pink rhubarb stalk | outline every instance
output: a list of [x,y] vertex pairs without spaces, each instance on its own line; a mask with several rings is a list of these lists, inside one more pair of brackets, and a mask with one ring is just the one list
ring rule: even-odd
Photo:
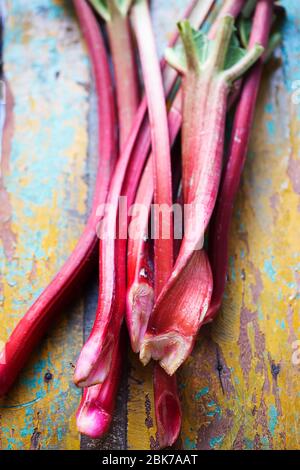
[[[109,37],[115,76],[118,108],[120,147],[123,148],[134,122],[138,107],[139,83],[128,16],[128,10],[131,2],[120,2],[116,0],[104,3],[99,0],[90,1],[106,21]],[[97,385],[84,390],[83,396],[77,416],[78,429],[83,433],[95,438],[99,438],[107,431],[111,421],[121,372],[121,356],[126,349],[121,350],[119,343],[112,350],[112,363],[108,375],[103,384]],[[122,301],[118,301],[117,296],[114,300],[117,315],[121,315],[117,310],[122,308]],[[100,250],[100,256],[103,256],[103,250],[107,249],[104,241]]]
[[[235,115],[230,144],[229,149],[229,157],[223,177],[221,187],[216,206],[214,215],[210,229],[209,249],[210,257],[214,280],[214,286],[211,304],[205,321],[211,321],[220,309],[224,292],[226,281],[226,274],[228,262],[228,244],[229,232],[235,198],[239,187],[242,170],[243,170],[248,150],[249,140],[263,67],[263,59],[262,57],[249,73],[244,84]],[[258,0],[254,18],[252,31],[250,39],[249,48],[258,43],[267,48],[273,12],[273,0]]]
[[123,149],[132,127],[133,123],[139,103],[139,94],[138,77],[128,14],[131,5],[131,1],[110,0],[106,2],[102,0],[89,0],[96,10],[106,22],[109,39],[109,43],[112,56],[116,85],[116,90],[120,137],[120,148]]
[[113,353],[110,371],[106,379],[103,384],[97,385],[84,389],[83,397],[76,415],[76,420],[78,431],[94,439],[101,438],[109,429],[112,420],[120,379],[122,372],[123,358],[126,351],[124,334],[121,333],[119,342],[118,341]]
[[[155,205],[159,208],[165,206],[170,209],[173,203],[172,184],[170,138],[174,140],[174,135],[169,136],[169,131],[165,98],[162,78],[160,70],[147,0],[136,0],[132,12],[133,25],[139,50],[147,100],[151,132],[152,151],[153,197]],[[157,427],[160,446],[172,445],[178,437],[181,425],[181,414],[180,403],[178,398],[176,378],[167,377],[159,367],[154,372],[154,391]],[[165,234],[161,229],[161,217],[154,213],[154,227],[156,236],[154,242],[154,298],[156,299],[169,278],[173,267],[173,217],[169,209],[164,221]],[[177,135],[180,125],[180,120],[177,112],[173,130]],[[169,418],[175,413],[174,419]]]
[[[172,185],[171,164],[170,145],[168,124],[164,90],[162,78],[156,51],[155,41],[152,29],[151,20],[147,0],[136,0],[132,9],[132,19],[139,50],[148,106],[151,133],[154,191],[154,202],[157,206],[164,204],[171,208],[172,204]],[[154,244],[155,295],[158,295],[168,279],[172,271],[173,263],[173,224],[172,215],[169,213],[166,217],[165,225],[166,237],[161,233],[160,218],[155,216],[154,224],[156,233],[156,238]]]
[[225,0],[225,1],[220,10],[218,14],[218,16],[216,20],[212,26],[209,32],[209,37],[210,39],[214,39],[216,35],[221,22],[223,17],[228,15],[237,18],[240,13],[245,5],[245,0]]
[[160,448],[170,447],[175,443],[178,438],[180,432],[182,416],[180,400],[179,400],[177,383],[175,374],[171,377],[156,363],[154,366],[153,376],[154,394],[155,411],[158,439]]
[[[129,206],[133,203],[139,180],[150,149],[150,135],[147,122],[143,122],[142,129],[138,120],[137,120],[118,162],[112,179],[106,206],[101,208],[102,219],[98,231],[100,239],[100,274],[99,299],[95,322],[89,338],[81,352],[75,369],[74,380],[75,384],[80,387],[92,386],[104,382],[110,369],[112,353],[117,341],[124,316],[126,301],[126,272],[125,268],[126,254],[127,217],[123,215],[119,218],[119,200],[122,195],[127,196],[127,202]],[[133,162],[137,169],[136,173],[126,171]],[[119,233],[123,234],[123,238],[119,237]]]
[[[110,366],[112,351],[122,323],[125,297],[124,290],[124,278],[123,265],[126,255],[126,240],[113,240],[114,236],[120,229],[118,225],[118,204],[120,195],[126,195],[128,206],[133,203],[140,177],[150,149],[150,133],[149,124],[146,118],[147,102],[145,98],[140,106],[131,132],[117,165],[110,188],[108,202],[109,210],[107,215],[101,214],[102,219],[100,235],[105,240],[100,242],[100,248],[103,252],[103,256],[100,256],[100,294],[95,323],[89,338],[80,354],[74,374],[74,381],[79,387],[91,386],[102,382],[106,379]],[[168,83],[164,93],[169,94],[176,80],[177,73]],[[200,9],[194,17],[194,22],[202,21],[204,10]],[[212,2],[206,2],[207,8],[206,13],[207,15]],[[122,226],[120,231],[125,233],[126,227]],[[126,225],[127,221],[123,218],[122,223]],[[116,308],[116,298],[120,304]],[[200,13],[202,19],[196,17]]]
[[[144,336],[153,306],[153,276],[150,274],[148,279],[149,266],[148,253],[148,241],[145,237],[145,233],[148,233],[148,211],[150,211],[150,204],[153,199],[153,185],[150,178],[150,170],[149,163],[140,186],[139,192],[136,202],[139,206],[141,204],[149,209],[142,211],[137,220],[137,227],[134,221],[134,237],[129,237],[128,246],[128,284],[127,307],[127,323],[132,347],[135,352],[139,352],[141,342]],[[169,128],[171,135],[176,135],[181,125],[181,105],[182,97],[178,93],[169,114]],[[197,2],[192,12],[190,20],[197,28],[202,26],[202,25],[211,5],[204,2]],[[242,7],[242,2],[234,2],[230,0],[225,3],[226,8],[222,8],[217,17],[215,23],[218,24],[225,13],[238,15]],[[176,70],[167,67],[165,71],[170,71],[177,75]],[[213,25],[210,32],[211,37],[214,33],[215,29]],[[176,42],[177,37],[175,35],[173,42]],[[167,79],[164,74],[164,81]]]
[[97,213],[97,207],[105,202],[112,173],[115,163],[117,152],[117,143],[115,137],[116,118],[115,120],[113,89],[105,47],[96,21],[90,8],[84,0],[73,0],[82,30],[86,40],[93,68],[98,98],[98,112],[102,122],[105,122],[105,126],[99,125],[99,163],[92,211],[85,230],[74,251],[51,283],[43,292],[15,328],[5,346],[0,356],[0,396],[8,392],[33,350],[45,333],[55,314],[59,312],[64,302],[73,297],[89,267],[94,256],[97,251],[98,241],[96,230],[99,220]]
[[241,49],[231,43],[234,26],[233,16],[224,16],[221,21],[215,41],[209,44],[205,36],[192,30],[187,21],[180,23],[180,29],[185,52],[185,56],[170,52],[168,56],[171,63],[183,73],[183,122],[182,133],[183,187],[184,203],[188,206],[185,219],[185,233],[180,252],[170,279],[157,300],[140,353],[141,360],[146,365],[151,358],[159,361],[168,374],[172,375],[188,356],[193,348],[197,333],[209,306],[212,290],[212,275],[208,259],[202,248],[204,235],[213,211],[218,191],[222,166],[227,100],[231,85],[259,58],[263,51],[262,46],[256,45],[248,52],[242,55]]
[[[139,187],[135,201],[135,209],[136,213],[132,213],[132,219],[129,226],[130,230],[128,243],[127,296],[127,304],[126,317],[129,334],[133,351],[137,353],[140,351],[140,346],[147,328],[149,319],[154,303],[154,279],[152,262],[149,256],[149,236],[148,229],[151,206],[154,197],[153,170],[152,156],[150,156],[144,171]],[[171,145],[173,144],[177,136],[180,129],[182,120],[181,115],[181,105],[182,97],[179,91],[168,115],[168,121]]]

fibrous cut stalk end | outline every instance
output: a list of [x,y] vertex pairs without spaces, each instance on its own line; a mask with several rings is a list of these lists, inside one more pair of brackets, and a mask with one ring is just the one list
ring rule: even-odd
[[176,377],[175,375],[171,377],[157,364],[154,367],[153,378],[154,386],[155,408],[158,439],[160,448],[170,447],[175,443],[178,438],[180,432],[182,416],[177,384]]
[[130,325],[128,325],[130,333],[131,343],[133,351],[137,354],[140,350],[140,347],[147,329],[150,316],[152,312],[154,301],[154,291],[152,287],[144,283],[137,284],[134,285],[129,293],[128,306],[131,314],[126,317],[129,318]]
[[175,331],[171,331],[165,334],[155,335],[147,334],[145,337],[141,347],[140,355],[140,359],[143,364],[146,365],[150,362],[151,358],[159,362],[162,368],[171,376],[172,376],[188,357],[193,347],[194,341],[193,336],[187,337]]

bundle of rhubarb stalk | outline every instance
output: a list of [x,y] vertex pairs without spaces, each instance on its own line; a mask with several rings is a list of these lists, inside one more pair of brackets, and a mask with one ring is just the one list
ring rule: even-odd
[[[74,373],[74,383],[83,389],[83,397],[76,417],[79,431],[96,439],[107,432],[112,418],[126,346],[126,326],[132,348],[144,365],[155,360],[153,383],[159,445],[163,447],[173,445],[181,430],[181,411],[175,373],[192,352],[200,327],[214,319],[220,308],[225,287],[228,256],[228,238],[233,206],[246,157],[263,67],[280,40],[279,23],[283,9],[273,0],[193,0],[178,25],[164,57],[160,62],[157,54],[148,0],[73,0],[80,25],[89,53],[98,100],[99,161],[92,211],[85,230],[74,251],[50,285],[46,288],[13,331],[0,356],[0,395],[8,392],[34,348],[48,329],[51,322],[87,276],[92,260],[99,255],[99,300],[93,329],[80,354]],[[103,39],[107,32],[108,44]]]

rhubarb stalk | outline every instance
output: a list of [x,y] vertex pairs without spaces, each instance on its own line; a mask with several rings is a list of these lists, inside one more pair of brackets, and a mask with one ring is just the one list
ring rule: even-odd
[[[128,16],[128,10],[131,2],[110,1],[106,3],[98,0],[91,2],[102,16],[106,20],[115,74],[120,142],[120,149],[124,146],[134,122],[138,107],[139,86],[131,34]],[[118,342],[111,352],[112,362],[108,375],[103,384],[84,389],[83,397],[77,415],[77,425],[80,432],[99,439],[108,429],[112,418],[121,372],[121,357],[126,349],[120,347]],[[116,309],[122,309],[122,301],[118,302],[117,296],[114,300]],[[103,256],[103,252],[106,248],[106,244],[102,242],[99,257]],[[119,276],[125,276],[124,270]],[[100,290],[103,285],[100,280]],[[116,315],[120,315],[117,310]],[[100,258],[100,266],[102,261]]]
[[113,353],[110,372],[103,384],[97,385],[84,389],[83,396],[76,415],[76,420],[78,431],[94,439],[98,439],[107,433],[111,423],[115,406],[122,368],[123,358],[126,351],[125,342],[124,331],[123,331]]
[[33,350],[45,333],[55,314],[59,312],[62,306],[76,291],[88,269],[97,250],[98,242],[96,230],[99,220],[97,213],[97,207],[105,202],[112,173],[115,163],[117,152],[117,144],[115,136],[116,121],[114,107],[113,87],[105,47],[97,23],[91,10],[84,0],[73,0],[82,30],[86,40],[92,64],[98,99],[99,129],[99,163],[92,211],[85,230],[74,251],[51,283],[43,292],[15,328],[5,346],[0,356],[0,396],[7,393]]
[[[129,207],[133,202],[143,168],[150,150],[150,133],[149,124],[146,118],[147,100],[144,99],[141,104],[137,113],[132,130],[119,160],[111,183],[108,200],[109,210],[105,217],[101,213],[103,220],[101,226],[100,243],[100,251],[103,250],[103,254],[100,258],[100,294],[95,323],[89,338],[80,354],[74,374],[74,382],[81,387],[89,386],[101,383],[106,379],[110,366],[112,350],[123,320],[123,303],[127,294],[121,294],[125,288],[123,280],[125,276],[121,272],[124,268],[121,264],[125,258],[126,248],[126,240],[114,240],[118,231],[118,204],[120,195],[126,195]],[[165,90],[166,94],[170,92],[176,80],[177,74],[169,82]],[[195,23],[200,20],[196,17],[200,12],[202,21],[204,10],[200,9],[194,18]],[[207,7],[206,15],[212,3],[210,0],[206,3]],[[121,302],[116,314],[116,299]],[[120,232],[125,232],[126,227],[122,227]],[[107,229],[108,237],[104,236]],[[123,217],[122,222],[127,223]]]
[[[261,79],[264,58],[261,58],[249,73],[244,84],[235,115],[230,144],[229,149],[229,157],[223,177],[221,186],[210,230],[209,247],[210,258],[214,280],[214,286],[211,304],[205,322],[211,321],[220,309],[225,288],[226,280],[226,274],[228,262],[228,246],[229,232],[235,198],[239,187],[241,175],[243,170],[247,154],[251,129],[253,121],[256,102]],[[259,43],[267,49],[273,11],[273,0],[258,0],[253,23],[252,31],[250,39],[249,48],[253,47],[254,43]]]
[[[169,134],[164,92],[162,78],[156,51],[155,41],[152,29],[150,15],[147,0],[136,0],[132,10],[132,19],[139,50],[147,99],[151,133],[154,189],[154,203],[158,205],[166,204],[170,209],[172,205],[172,186],[171,163]],[[167,234],[165,238],[161,232],[160,221],[159,217],[155,217],[154,223],[156,232],[156,238],[154,243],[155,292],[157,297],[168,279],[172,271],[173,263],[173,223],[172,216],[170,213],[166,216],[165,227]]]
[[[141,343],[145,334],[154,303],[153,278],[153,268],[149,256],[148,228],[151,205],[153,201],[154,193],[152,160],[152,156],[150,156],[143,174],[136,197],[134,206],[136,213],[132,213],[128,244],[128,261],[127,280],[128,288],[126,317],[129,334],[133,351],[139,353]],[[171,144],[173,145],[180,129],[182,120],[181,115],[181,103],[182,97],[180,92],[179,92],[168,114],[168,122]]]
[[217,196],[221,174],[228,95],[233,82],[249,69],[262,54],[263,48],[257,44],[247,52],[239,48],[233,35],[234,21],[233,16],[226,16],[221,19],[219,29],[215,40],[210,42],[204,34],[193,31],[188,21],[181,22],[179,26],[183,43],[184,55],[181,47],[168,53],[169,62],[183,73],[183,124],[182,133],[183,187],[184,203],[189,206],[185,220],[185,233],[180,252],[170,279],[162,291],[155,306],[141,350],[140,357],[144,364],[148,363],[151,357],[159,361],[162,366],[171,376],[191,352],[197,333],[209,306],[212,289],[212,275],[207,257],[202,248],[205,231],[210,220]]
[[[173,217],[170,211],[173,202],[171,164],[170,139],[174,139],[177,134],[181,121],[176,114],[177,119],[172,127],[175,135],[169,136],[169,132],[166,105],[162,78],[160,70],[147,0],[136,0],[132,12],[133,25],[137,40],[142,68],[147,100],[151,132],[152,152],[153,188],[154,202],[158,208],[166,206],[169,210],[165,218],[165,224],[166,234],[162,233],[160,225],[161,221],[160,217],[154,213],[154,226],[156,236],[154,242],[154,298],[157,299],[163,287],[166,283],[172,271],[173,265]],[[167,377],[160,367],[155,367],[154,372],[154,389],[156,417],[158,437],[161,447],[173,444],[177,438],[181,428],[181,410],[177,392],[176,377]],[[174,414],[174,422],[169,418]]]
[[130,133],[139,103],[139,95],[138,78],[128,14],[131,4],[131,0],[126,1],[118,0],[90,0],[95,9],[102,17],[106,22],[115,75],[120,137],[120,149],[122,150]]

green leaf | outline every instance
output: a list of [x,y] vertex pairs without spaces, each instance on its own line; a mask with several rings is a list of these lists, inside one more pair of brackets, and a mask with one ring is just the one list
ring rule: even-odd
[[169,65],[181,73],[185,73],[187,69],[186,57],[184,49],[182,44],[179,44],[172,48],[170,48],[170,47],[166,49],[165,54],[165,58]]
[[128,13],[132,3],[132,0],[89,0],[92,5],[102,18],[106,21],[111,21],[113,14],[116,10],[123,16],[125,17]]
[[[123,16],[126,16],[128,13],[132,3],[132,0],[113,0],[115,5]],[[109,4],[109,2],[112,0],[107,0]]]
[[209,55],[210,42],[206,34],[201,31],[197,31],[189,26],[187,32],[187,23],[181,21],[180,26],[181,35],[189,35],[190,47],[181,43],[172,48],[169,48],[166,50],[165,57],[168,63],[175,68],[181,72],[185,72],[187,69],[187,50],[192,48],[195,53],[200,66],[205,63]]
[[[187,65],[186,50],[183,44],[179,42],[175,47],[171,47],[167,48],[165,55],[166,60],[170,65],[176,69],[181,72],[185,72],[187,69]],[[201,31],[197,31],[191,28],[192,34],[192,38],[194,43],[195,49],[200,65],[204,64],[209,54],[209,46],[210,48],[208,37]]]
[[227,54],[225,62],[225,66],[224,69],[226,70],[230,68],[238,62],[245,56],[247,51],[243,48],[240,47],[240,44],[237,36],[235,32],[232,36]]
[[110,21],[111,17],[110,16],[110,12],[109,12],[106,0],[89,0],[92,5],[94,8],[102,18],[106,21]]
[[[209,40],[206,34],[201,31],[197,31],[192,28],[187,21],[183,21],[179,25],[181,35],[184,44],[181,43],[172,48],[168,48],[165,55],[167,62],[181,73],[185,73],[188,67],[187,60],[187,56],[189,56],[191,64],[193,61],[194,67],[196,62],[198,65],[197,69],[205,68],[205,64],[208,62],[216,44],[216,40]],[[245,56],[246,50],[240,47],[240,43],[236,32],[234,32],[231,37],[225,61],[224,70],[229,69]]]

